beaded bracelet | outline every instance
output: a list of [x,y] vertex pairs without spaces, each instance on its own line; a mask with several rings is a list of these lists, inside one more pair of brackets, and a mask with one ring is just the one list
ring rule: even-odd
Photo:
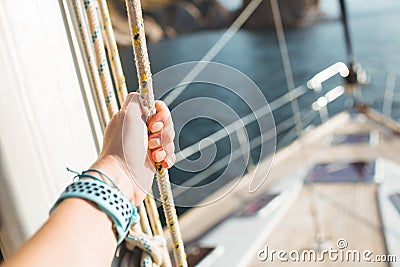
[[[85,177],[91,178],[94,180],[79,180],[71,184],[67,187],[53,206],[50,212],[51,213],[63,199],[74,197],[85,199],[93,202],[112,219],[115,228],[118,235],[118,245],[122,242],[127,235],[131,225],[139,222],[139,215],[135,206],[126,198],[122,192],[117,189],[110,186],[102,180],[83,172],[84,173],[76,175],[80,178]],[[101,174],[109,179],[103,172]],[[93,172],[98,170],[89,170]],[[113,181],[110,179],[113,184]]]

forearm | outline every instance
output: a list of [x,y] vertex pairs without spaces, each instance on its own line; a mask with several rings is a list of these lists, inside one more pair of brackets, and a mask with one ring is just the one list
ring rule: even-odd
[[[92,202],[79,198],[67,198],[60,202],[48,220],[31,239],[10,258],[3,267],[12,267],[16,266],[21,267],[27,266],[32,267],[45,267],[49,266],[66,267],[110,266],[114,255],[117,243],[117,238],[113,229],[113,223],[109,216]],[[92,168],[97,168],[108,174],[117,184],[127,198],[131,198],[133,194],[131,182],[119,179],[123,174],[120,167],[113,157],[107,157],[93,163]],[[99,178],[112,185],[98,173],[94,172],[89,172],[90,174]]]
[[[155,105],[157,112],[148,123],[149,128],[143,120],[138,93],[130,93],[121,109],[110,121],[105,132],[103,148],[98,160],[91,167],[92,171],[87,171],[79,178],[86,179],[95,178],[95,182],[87,183],[94,186],[102,180],[111,187],[118,187],[127,200],[120,198],[124,201],[130,201],[137,205],[142,202],[151,186],[154,175],[154,162],[161,162],[164,167],[171,167],[175,161],[173,140],[174,134],[173,125],[168,107],[159,100]],[[90,196],[77,194],[69,194],[71,191],[65,193],[47,222],[42,226],[40,230],[1,267],[53,267],[110,266],[117,244],[117,238],[113,228],[114,223],[105,211],[99,209],[96,204],[78,197],[91,199],[104,209],[105,199],[94,199]],[[128,228],[128,224],[136,220],[135,209],[132,209],[132,218],[118,219],[114,216],[119,239],[122,240]],[[120,208],[114,205],[114,212]],[[148,144],[149,137],[151,141],[151,148]],[[129,212],[125,211],[125,216],[129,216]],[[131,206],[126,202],[126,209]],[[146,135],[150,130],[151,136]],[[130,138],[123,139],[124,135]]]
[[67,267],[110,266],[115,250],[117,244],[111,219],[104,212],[99,209],[92,203],[82,199],[73,198],[62,201],[45,224],[3,267],[9,267],[16,266],[45,267],[49,266]]

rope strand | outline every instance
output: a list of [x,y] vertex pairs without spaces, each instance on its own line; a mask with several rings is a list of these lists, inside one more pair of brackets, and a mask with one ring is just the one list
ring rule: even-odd
[[[104,37],[103,39],[108,51],[108,58],[112,72],[118,97],[120,104],[124,102],[128,92],[127,90],[126,83],[118,50],[113,31],[112,24],[106,0],[98,0],[100,11],[100,17],[102,22]],[[135,229],[138,231],[152,236],[152,232],[150,227],[149,218],[152,222],[155,221],[161,228],[161,224],[157,210],[151,209],[147,212],[141,203],[141,215],[140,219],[141,227]],[[172,266],[168,252],[167,247],[164,247],[164,257],[162,262],[162,266],[168,267]],[[145,252],[143,252],[141,260],[142,264],[152,265],[153,264],[151,256]],[[146,197],[148,203],[152,206],[156,206],[154,199]],[[154,232],[157,236],[163,234],[162,230]]]
[[99,4],[101,17],[102,21],[105,44],[107,48],[109,61],[111,66],[112,73],[114,78],[115,87],[117,92],[118,99],[121,106],[127,95],[127,91],[126,80],[123,71],[121,63],[117,45],[114,34],[111,19],[110,17],[106,0],[98,0]]
[[78,24],[80,40],[82,41],[82,44],[85,61],[89,69],[88,73],[89,79],[91,83],[92,93],[95,97],[94,101],[97,109],[100,114],[100,118],[103,131],[110,119],[107,109],[106,102],[104,97],[102,85],[98,74],[95,57],[92,48],[90,41],[85,19],[80,0],[74,0],[73,3],[74,14]]
[[129,23],[130,27],[135,58],[135,62],[136,66],[139,85],[140,99],[143,110],[146,116],[147,120],[151,118],[156,112],[155,110],[154,99],[152,84],[152,77],[148,55],[145,36],[141,7],[140,1],[136,0],[126,0]]
[[104,43],[100,27],[99,19],[97,15],[96,6],[95,1],[91,0],[83,0],[84,6],[87,16],[89,24],[90,31],[94,48],[98,70],[98,74],[100,77],[101,82],[103,87],[103,91],[105,96],[105,100],[110,117],[111,117],[118,112],[118,106],[117,104],[113,86],[106,56]]
[[[89,0],[82,0],[81,4],[78,0],[74,0],[74,12],[79,25],[79,31],[82,42],[87,63],[89,67],[89,77],[94,88],[94,95],[97,101],[99,112],[103,127],[108,123],[110,119],[118,110],[117,98],[115,96],[114,89],[108,64],[110,63],[114,80],[117,84],[116,85],[119,103],[123,103],[127,93],[126,85],[109,15],[107,4],[105,0],[99,0],[100,13],[101,17],[100,19],[98,15],[96,2]],[[155,114],[154,99],[151,78],[151,74],[144,35],[143,23],[140,12],[140,25],[133,30],[136,34],[137,44],[144,44],[140,52],[138,59],[142,59],[137,64],[142,71],[138,72],[140,84],[141,99],[141,104],[145,114],[148,119]],[[141,204],[141,223],[132,227],[133,235],[142,235],[146,234],[152,239],[151,223],[155,237],[163,236],[163,231],[154,198],[146,197],[145,202],[149,215],[146,214],[146,210]],[[164,188],[160,192],[167,192],[163,206],[168,203],[173,205],[164,208],[170,230],[175,249],[184,256],[184,252],[182,239],[180,235],[176,233],[179,227],[175,210],[173,204],[172,194],[169,185],[169,179],[160,175],[163,169],[158,167],[159,173],[156,175],[160,188]],[[172,265],[170,261],[169,254],[166,245],[160,248],[162,256],[159,255],[155,257],[144,250],[141,260],[142,266],[153,266],[153,262],[164,267],[169,267]],[[179,266],[187,266],[185,258],[175,258]],[[102,18],[104,33],[104,40],[100,27],[100,20]],[[87,22],[83,13],[82,1],[86,11]],[[108,51],[108,63],[104,44],[106,44]],[[86,24],[90,30],[90,36]],[[160,263],[158,259],[162,259]]]
[[[139,85],[140,99],[142,107],[148,121],[155,113],[154,98],[152,84],[152,78],[147,50],[140,0],[126,0],[127,9],[134,53]],[[162,205],[173,244],[173,249],[175,261],[177,266],[187,267],[186,256],[184,250],[184,246],[176,213],[169,180],[168,170],[163,168],[160,164],[156,164],[157,173],[156,174],[156,178],[161,197],[162,197]]]

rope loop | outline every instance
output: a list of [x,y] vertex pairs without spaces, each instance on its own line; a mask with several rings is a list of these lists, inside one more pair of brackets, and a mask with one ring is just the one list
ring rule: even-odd
[[[134,231],[130,231],[128,235],[125,239],[125,245],[128,250],[133,251],[136,247],[138,248],[150,256],[153,263],[158,266],[162,265],[166,245],[166,241],[164,237],[160,235],[156,235],[151,237],[143,233]],[[150,260],[142,257],[142,262],[146,262]]]

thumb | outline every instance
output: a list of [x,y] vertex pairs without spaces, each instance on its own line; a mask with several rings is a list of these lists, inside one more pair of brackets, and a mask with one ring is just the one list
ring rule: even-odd
[[130,93],[126,96],[125,101],[121,107],[121,108],[122,111],[126,111],[128,108],[130,103],[134,97],[138,97],[139,95],[140,94],[136,92],[132,92]]

